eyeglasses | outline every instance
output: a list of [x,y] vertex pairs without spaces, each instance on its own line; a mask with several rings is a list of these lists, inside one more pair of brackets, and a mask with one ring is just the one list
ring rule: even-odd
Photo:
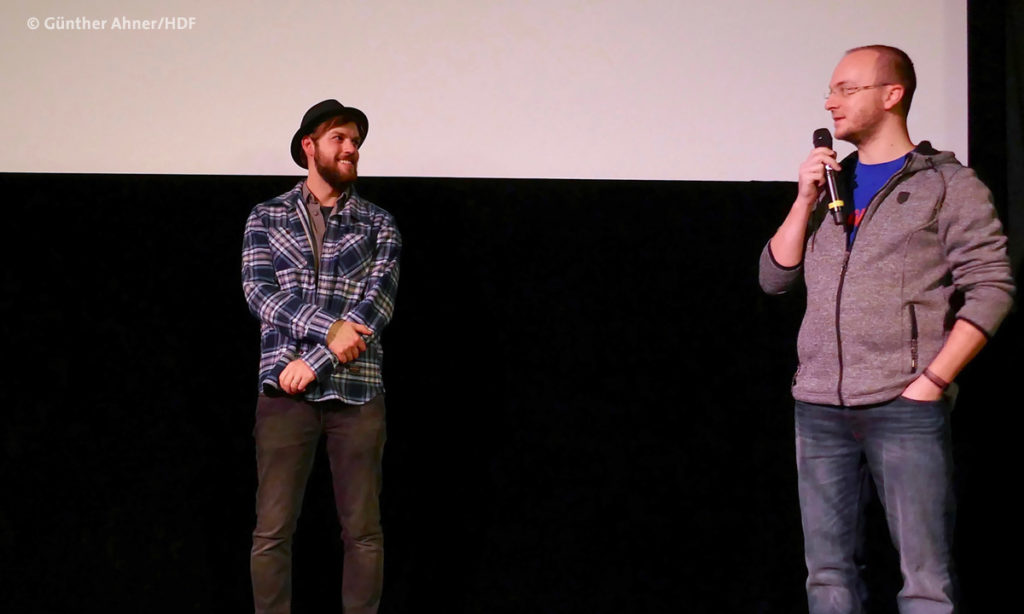
[[836,88],[829,88],[824,94],[824,98],[827,99],[834,94],[844,97],[848,97],[862,90],[866,90],[889,85],[893,85],[893,83],[880,83],[876,84],[863,86],[852,86],[842,85]]

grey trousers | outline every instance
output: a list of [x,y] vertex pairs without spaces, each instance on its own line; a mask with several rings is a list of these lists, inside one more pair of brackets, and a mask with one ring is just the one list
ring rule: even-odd
[[379,396],[363,405],[350,405],[335,401],[312,403],[293,397],[265,397],[258,398],[254,433],[258,478],[256,501],[256,519],[250,563],[255,613],[291,613],[292,541],[319,439],[325,433],[336,506],[344,549],[341,589],[344,611],[349,614],[368,614],[377,612],[382,587],[383,541],[379,509],[382,453],[385,441],[385,408],[383,396]]

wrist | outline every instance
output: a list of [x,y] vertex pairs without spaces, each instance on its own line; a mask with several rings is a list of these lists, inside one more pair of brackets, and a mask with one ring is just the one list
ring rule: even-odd
[[791,216],[795,216],[800,220],[805,221],[810,218],[817,205],[818,199],[808,197],[798,196],[791,207],[790,214]]
[[326,337],[326,344],[329,345],[334,339],[340,331],[343,324],[344,324],[344,320],[338,319],[331,324],[328,330]]

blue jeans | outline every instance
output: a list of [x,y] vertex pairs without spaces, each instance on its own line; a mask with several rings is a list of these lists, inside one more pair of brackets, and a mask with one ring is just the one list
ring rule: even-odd
[[385,440],[385,409],[383,397],[379,396],[363,405],[348,405],[335,401],[311,403],[300,398],[259,396],[254,433],[257,457],[258,483],[256,502],[257,517],[250,560],[255,611],[259,614],[288,614],[291,610],[292,541],[319,439],[324,433],[344,551],[341,587],[343,608],[347,614],[373,614],[378,608],[382,585],[383,541],[379,510],[382,453]]
[[884,404],[862,408],[824,406],[795,402],[796,451],[800,501],[808,575],[806,587],[810,614],[858,614],[863,612],[866,590],[858,571],[858,546],[863,534],[864,496],[867,476],[872,477],[885,512],[890,535],[897,550],[904,583],[897,597],[900,614],[954,613],[954,578],[951,555],[954,507],[948,401],[922,402],[901,397]]

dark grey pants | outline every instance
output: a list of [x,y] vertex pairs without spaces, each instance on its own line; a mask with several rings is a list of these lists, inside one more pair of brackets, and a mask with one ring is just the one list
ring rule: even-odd
[[335,401],[312,403],[292,397],[273,397],[259,396],[254,431],[259,482],[256,499],[257,518],[250,561],[255,611],[259,613],[289,613],[291,608],[292,540],[319,438],[325,433],[337,511],[345,553],[341,588],[344,611],[349,614],[376,613],[380,598],[382,582],[383,541],[379,509],[382,453],[385,441],[385,408],[383,396],[379,396],[363,405],[349,405]]

